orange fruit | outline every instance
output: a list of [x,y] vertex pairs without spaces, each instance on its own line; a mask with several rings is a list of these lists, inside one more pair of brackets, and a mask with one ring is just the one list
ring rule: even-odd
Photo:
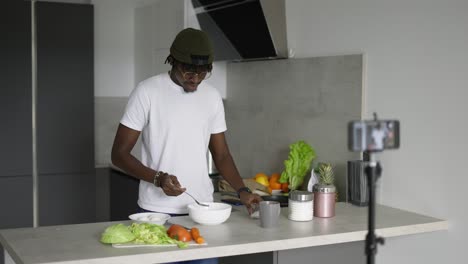
[[289,192],[289,186],[287,182],[286,183],[282,183],[281,186],[281,188],[282,192],[287,193]]
[[281,185],[282,187],[281,183],[275,182],[271,182],[270,180],[270,185],[269,185],[271,189],[276,190],[277,190],[281,189]]
[[282,189],[281,188],[281,183],[279,183],[280,174],[276,173],[273,173],[270,178],[269,181],[269,186],[274,190]]
[[270,187],[268,187],[268,193],[272,194],[272,188]]

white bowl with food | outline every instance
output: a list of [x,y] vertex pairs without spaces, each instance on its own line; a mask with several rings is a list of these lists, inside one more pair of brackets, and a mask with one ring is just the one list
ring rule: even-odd
[[134,221],[138,223],[147,223],[163,225],[165,224],[167,220],[171,218],[171,216],[167,214],[161,213],[147,212],[143,212],[145,213],[138,213],[130,215],[129,218]]
[[192,220],[197,223],[204,225],[215,225],[220,224],[226,221],[230,217],[232,206],[228,204],[223,203],[211,202],[202,202],[210,206],[202,206],[195,203],[188,205],[189,215]]

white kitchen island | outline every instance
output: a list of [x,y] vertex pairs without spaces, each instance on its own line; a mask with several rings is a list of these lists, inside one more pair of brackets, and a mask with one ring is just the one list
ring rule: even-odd
[[[252,219],[243,211],[233,211],[229,219],[221,225],[209,226],[196,225],[208,244],[203,246],[190,246],[184,249],[168,247],[117,248],[99,243],[100,236],[106,227],[118,222],[106,222],[85,224],[13,229],[0,230],[0,241],[5,250],[5,258],[9,263],[26,264],[33,263],[102,264],[106,263],[123,264],[146,263],[150,264],[206,258],[242,255],[263,252],[280,252],[285,250],[312,247],[358,241],[363,241],[367,232],[367,207],[358,207],[345,203],[337,203],[336,216],[332,218],[315,218],[309,222],[295,222],[287,219],[287,208],[282,208],[282,214],[278,227],[269,229],[261,228],[258,219]],[[448,230],[448,221],[421,215],[377,204],[376,211],[376,233],[381,236],[390,237],[444,230]],[[193,223],[188,217],[174,218],[174,222],[188,225]]]

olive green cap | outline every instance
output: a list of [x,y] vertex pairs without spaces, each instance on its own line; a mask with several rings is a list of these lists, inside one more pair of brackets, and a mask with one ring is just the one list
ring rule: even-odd
[[203,31],[191,28],[186,28],[177,34],[170,48],[170,53],[176,60],[188,64],[197,65],[201,65],[212,64],[214,56],[213,47],[211,42],[207,34]]

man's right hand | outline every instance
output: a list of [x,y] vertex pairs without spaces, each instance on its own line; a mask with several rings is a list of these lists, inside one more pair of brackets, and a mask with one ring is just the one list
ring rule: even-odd
[[171,196],[177,196],[185,192],[186,188],[182,188],[176,176],[168,174],[169,173],[164,173],[164,174],[160,176],[160,186],[166,195]]

